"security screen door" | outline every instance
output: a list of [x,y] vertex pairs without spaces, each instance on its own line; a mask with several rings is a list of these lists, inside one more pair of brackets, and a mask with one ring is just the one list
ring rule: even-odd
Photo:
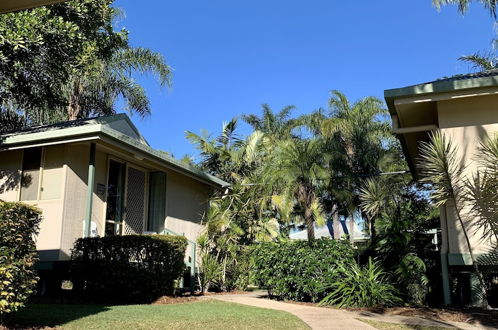
[[136,234],[142,234],[145,229],[146,203],[146,172],[143,170],[133,166],[128,166],[127,169],[126,197],[125,214],[125,222],[123,234],[127,235]]

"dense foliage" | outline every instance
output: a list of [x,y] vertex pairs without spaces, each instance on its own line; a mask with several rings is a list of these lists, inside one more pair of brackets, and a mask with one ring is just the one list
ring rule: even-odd
[[112,6],[113,0],[73,0],[54,5],[0,15],[0,112],[9,112],[22,115],[29,122],[35,124],[82,118],[97,115],[114,113],[116,99],[121,96],[126,104],[126,110],[145,115],[150,112],[150,105],[144,89],[133,78],[133,74],[153,73],[158,78],[160,85],[168,85],[171,75],[171,70],[165,63],[162,56],[147,49],[130,47],[127,29],[115,30],[116,20],[121,12]]
[[401,303],[401,299],[397,295],[397,290],[390,282],[388,275],[379,264],[369,259],[367,265],[363,267],[356,265],[358,264],[341,265],[338,270],[341,275],[339,279],[331,284],[329,288],[332,292],[325,297],[320,303],[322,305],[335,305],[339,307],[386,307],[395,305]]
[[0,200],[0,319],[6,314],[15,311],[24,306],[26,301],[34,292],[37,280],[36,273],[34,269],[34,265],[37,260],[36,246],[34,238],[38,232],[41,219],[40,211],[34,207],[19,203],[4,202]]
[[311,301],[316,302],[321,300],[331,291],[327,291],[331,284],[341,280],[342,276],[340,269],[349,267],[356,263],[352,249],[348,242],[328,239],[318,239],[309,244],[305,241],[287,241],[267,243],[263,243],[255,247],[253,252],[254,266],[254,276],[258,285],[268,290],[269,294],[280,298],[301,301]]
[[84,298],[99,301],[122,303],[141,302],[150,302],[163,295],[173,294],[176,281],[183,275],[185,268],[184,258],[187,242],[185,237],[165,235],[130,235],[128,236],[111,236],[91,238],[81,238],[76,241],[72,253],[71,278],[74,284],[74,291]]
[[[233,288],[231,275],[237,267],[243,247],[266,242],[287,240],[291,229],[306,229],[308,241],[294,244],[315,246],[315,227],[327,224],[339,231],[339,220],[352,220],[346,234],[352,231],[356,224],[370,238],[359,257],[361,265],[371,257],[388,273],[397,275],[393,283],[399,289],[401,297],[408,303],[423,304],[436,277],[429,278],[427,274],[435,269],[432,238],[427,231],[438,226],[432,206],[423,191],[424,187],[411,182],[399,143],[391,134],[385,108],[379,99],[368,97],[352,102],[340,91],[332,91],[328,111],[322,109],[297,117],[292,117],[292,105],[274,113],[268,105],[263,105],[263,115],[246,115],[242,117],[255,130],[244,138],[237,134],[238,119],[234,119],[225,124],[220,136],[212,137],[205,133],[200,136],[189,131],[186,136],[200,151],[199,167],[232,183],[231,189],[214,195],[210,200],[205,218],[206,230],[198,242],[201,249],[201,285],[206,291],[209,287],[224,290]],[[313,254],[322,252],[310,252],[301,256],[299,267],[302,277],[299,284],[290,281],[285,272],[275,273],[272,281],[280,278],[277,295],[287,299],[304,300],[316,300],[331,292],[320,288],[312,275],[315,266]],[[264,259],[255,258],[256,269],[265,270]],[[334,283],[332,272],[328,279],[322,278],[321,285]],[[344,251],[338,251],[329,263]],[[353,235],[348,236],[354,245]],[[263,275],[259,272],[259,282]]]

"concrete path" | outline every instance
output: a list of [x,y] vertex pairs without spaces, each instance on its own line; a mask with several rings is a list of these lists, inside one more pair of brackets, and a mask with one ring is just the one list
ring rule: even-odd
[[277,301],[264,298],[264,292],[254,292],[246,294],[222,295],[205,297],[223,301],[259,307],[285,311],[295,315],[305,322],[313,329],[376,329],[365,323],[358,320],[359,318],[392,323],[433,327],[465,329],[492,329],[458,322],[446,322],[435,320],[430,320],[412,317],[383,315],[369,312],[354,312],[342,310],[302,305]]

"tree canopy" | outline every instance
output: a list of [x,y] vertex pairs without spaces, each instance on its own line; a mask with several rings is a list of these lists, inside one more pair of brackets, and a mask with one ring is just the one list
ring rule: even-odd
[[20,114],[30,123],[46,123],[62,120],[82,118],[89,116],[114,113],[116,101],[121,96],[126,103],[128,111],[146,115],[150,112],[150,105],[145,91],[133,78],[134,74],[151,73],[158,77],[159,84],[164,87],[170,83],[171,71],[161,55],[148,49],[130,47],[128,33],[125,29],[115,30],[115,23],[121,12],[112,6],[113,0],[74,0],[59,4],[6,14],[0,16],[0,74],[2,78],[0,82],[0,111]]

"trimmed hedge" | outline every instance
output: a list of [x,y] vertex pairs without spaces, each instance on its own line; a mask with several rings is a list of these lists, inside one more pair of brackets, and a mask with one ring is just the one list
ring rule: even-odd
[[0,320],[4,314],[16,311],[23,306],[27,299],[34,293],[37,281],[38,280],[34,266],[37,260],[36,245],[34,239],[39,230],[39,224],[41,220],[41,213],[37,208],[18,202],[6,202],[0,201]]
[[146,303],[151,302],[163,295],[170,295],[174,293],[175,283],[183,274],[185,270],[185,265],[184,261],[187,244],[185,237],[168,235],[129,235],[127,236],[111,236],[91,238],[82,238],[77,240],[72,251],[72,262],[70,270],[71,279],[74,285],[73,289],[79,297],[87,300],[120,303]]
[[254,275],[258,285],[267,289],[269,294],[284,299],[300,301],[311,301],[316,302],[322,300],[328,293],[330,285],[340,279],[341,274],[339,267],[356,264],[353,250],[348,242],[322,238],[314,241],[310,244],[306,241],[288,241],[273,243],[265,243],[255,246],[253,251]]

